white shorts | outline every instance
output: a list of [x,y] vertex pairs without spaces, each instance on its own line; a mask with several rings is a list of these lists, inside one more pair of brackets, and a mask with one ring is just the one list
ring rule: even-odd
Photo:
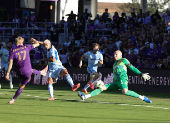
[[1,63],[0,71],[2,71],[4,68],[6,72],[8,68],[8,63]]
[[66,68],[62,66],[56,69],[49,70],[48,78],[49,77],[53,77],[51,78],[57,79],[60,75],[61,70],[66,69]]

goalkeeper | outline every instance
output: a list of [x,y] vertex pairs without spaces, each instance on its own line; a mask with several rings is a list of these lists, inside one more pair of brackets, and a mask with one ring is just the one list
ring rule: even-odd
[[143,77],[145,81],[150,79],[150,75],[149,77],[148,73],[143,73],[141,72],[136,68],[132,65],[130,63],[127,59],[123,58],[122,57],[122,52],[118,50],[114,52],[114,57],[116,61],[113,66],[113,72],[114,78],[113,83],[103,85],[103,86],[98,89],[93,90],[90,94],[85,95],[78,91],[78,95],[82,100],[86,100],[86,99],[97,95],[103,91],[108,90],[116,90],[121,89],[122,93],[128,96],[132,96],[133,97],[138,98],[148,103],[152,103],[152,101],[145,96],[142,96],[133,91],[129,90],[128,89],[128,83],[127,68],[128,68],[135,73],[142,76]]

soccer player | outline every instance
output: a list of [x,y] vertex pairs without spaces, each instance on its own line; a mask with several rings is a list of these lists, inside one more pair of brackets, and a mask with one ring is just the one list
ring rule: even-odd
[[76,85],[74,85],[73,81],[70,75],[67,70],[62,64],[59,58],[58,53],[54,46],[52,46],[50,41],[47,38],[44,42],[38,41],[40,44],[45,45],[45,47],[47,50],[47,58],[44,58],[43,60],[48,62],[49,70],[48,84],[48,88],[50,95],[50,99],[47,100],[51,101],[56,99],[54,99],[53,90],[54,92],[53,88],[53,84],[52,86],[54,80],[58,79],[59,76],[65,76],[67,81],[70,85],[71,86],[73,91],[77,90],[80,86],[80,83],[79,83]]
[[88,93],[87,90],[90,86],[91,89],[94,89],[93,84],[94,81],[100,77],[99,73],[97,73],[97,69],[99,64],[103,64],[103,55],[99,52],[98,52],[100,48],[99,44],[95,43],[93,45],[93,51],[90,51],[82,55],[82,57],[81,57],[79,66],[81,69],[82,63],[82,61],[84,57],[88,58],[88,65],[87,70],[90,75],[90,80],[82,90],[84,92],[87,94]]
[[[23,44],[24,40],[25,39],[20,36],[18,36],[15,40],[15,42],[16,46],[11,49],[10,52],[9,59],[9,63],[7,72],[6,79],[9,80],[9,74],[11,70],[13,65],[15,66],[15,70],[17,74],[21,79],[21,82],[19,88],[16,92],[14,96],[9,102],[9,104],[14,104],[15,99],[21,94],[26,84],[29,83],[30,79],[31,79],[31,75],[33,71],[32,68],[31,67],[30,57],[29,54],[30,50],[34,48],[39,46],[39,43],[37,42],[34,43],[36,44],[24,45]],[[44,71],[43,69],[41,73],[43,73],[48,70],[46,68]],[[34,71],[35,72],[39,73],[38,72],[38,71]]]
[[[3,47],[0,51],[0,55],[2,55],[1,60],[1,65],[0,72],[4,71],[2,70],[4,69],[6,74],[8,66],[9,53],[9,50],[11,50],[7,47],[10,47],[11,43],[9,42],[6,43],[8,44],[3,44]],[[12,78],[11,74],[9,74],[9,78],[10,80],[9,84],[11,89],[13,89]]]
[[116,61],[113,66],[113,72],[114,78],[113,83],[103,85],[100,89],[96,89],[89,94],[87,95],[82,94],[79,90],[78,95],[82,100],[86,100],[86,99],[97,95],[103,91],[108,90],[116,90],[121,89],[122,93],[128,96],[130,96],[138,98],[148,103],[152,103],[152,101],[146,97],[144,96],[142,96],[134,92],[135,91],[128,90],[128,83],[127,68],[128,68],[135,73],[142,76],[143,77],[145,81],[150,79],[150,75],[149,77],[148,73],[143,73],[141,72],[130,63],[127,59],[123,58],[122,57],[122,52],[118,50],[114,52],[114,57]]
[[[35,69],[32,69],[32,74],[37,74],[41,75],[46,76],[46,73],[48,69],[48,64],[44,69],[40,71]],[[9,41],[7,44],[7,48],[9,52],[10,51],[12,47],[13,49],[16,45]],[[32,39],[31,38],[31,40],[32,40]],[[34,43],[34,42],[33,41],[33,43]]]

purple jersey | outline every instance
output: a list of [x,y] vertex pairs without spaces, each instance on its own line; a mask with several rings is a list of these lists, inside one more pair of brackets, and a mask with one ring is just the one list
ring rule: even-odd
[[19,74],[25,74],[32,73],[32,70],[30,58],[29,54],[30,50],[34,48],[32,44],[30,45],[23,45],[15,46],[15,47],[11,49],[10,57],[9,58],[13,60],[13,63],[16,69],[15,69],[18,75]]

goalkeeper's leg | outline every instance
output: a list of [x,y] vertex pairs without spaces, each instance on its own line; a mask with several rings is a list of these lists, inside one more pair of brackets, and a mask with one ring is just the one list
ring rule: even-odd
[[94,96],[95,96],[101,93],[102,91],[107,90],[106,86],[104,84],[102,88],[93,90],[90,94],[85,95],[83,94],[79,91],[78,90],[78,95],[82,100],[86,100],[86,99],[91,97]]
[[127,89],[127,88],[123,88],[125,89],[122,89],[122,93],[128,96],[132,96],[133,97],[138,98],[148,103],[152,103],[152,101],[146,97],[144,96],[142,96],[133,91]]
[[114,84],[116,83],[109,83],[111,84],[106,84],[101,87],[103,88],[93,90],[90,94],[85,95],[79,92],[79,94],[80,98],[84,100],[91,97],[95,96],[106,90],[117,90],[118,88],[119,87]]

